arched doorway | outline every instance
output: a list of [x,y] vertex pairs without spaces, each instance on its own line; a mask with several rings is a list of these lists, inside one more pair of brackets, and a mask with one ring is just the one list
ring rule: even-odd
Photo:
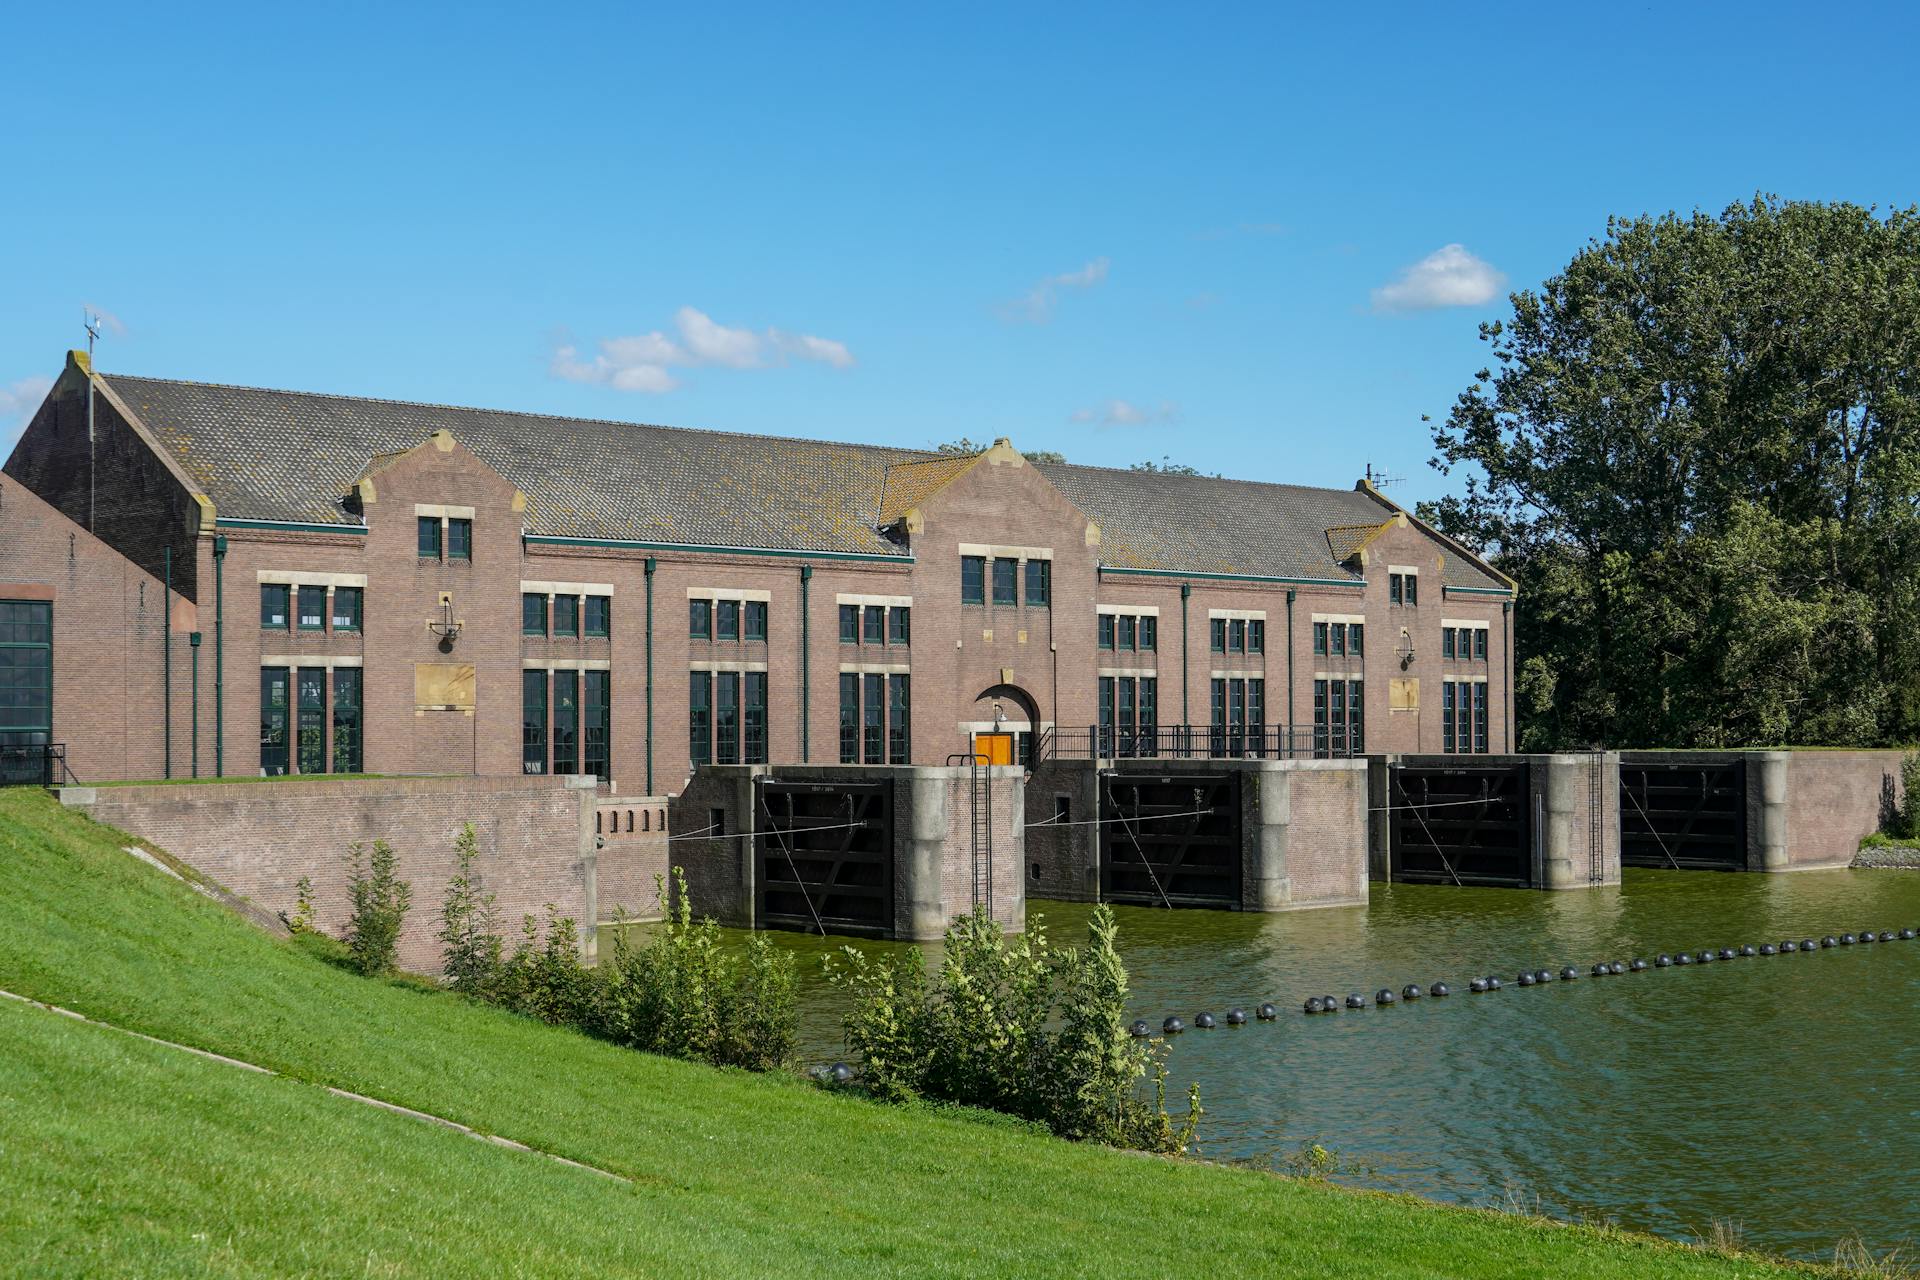
[[1036,744],[1044,727],[1036,701],[1027,691],[1013,684],[994,684],[976,694],[971,718],[961,725],[968,735],[968,749],[991,763],[1032,766]]

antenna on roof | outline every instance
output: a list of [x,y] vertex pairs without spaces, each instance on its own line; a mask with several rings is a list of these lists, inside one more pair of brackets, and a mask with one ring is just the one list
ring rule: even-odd
[[1376,470],[1369,461],[1365,468],[1365,477],[1368,484],[1375,489],[1382,489],[1401,482],[1405,477],[1390,475],[1382,470]]
[[94,351],[101,327],[101,316],[90,308],[83,308],[83,321],[88,337],[88,398],[87,405],[89,456],[89,489],[88,529],[91,534],[95,527],[95,461],[94,394]]

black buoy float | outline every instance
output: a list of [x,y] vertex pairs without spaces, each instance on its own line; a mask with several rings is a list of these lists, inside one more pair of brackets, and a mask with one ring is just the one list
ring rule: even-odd
[[1366,1007],[1366,1002],[1363,996],[1358,993],[1351,993],[1346,998],[1345,1004],[1348,1009],[1362,1009]]
[[1693,957],[1688,953],[1682,952],[1676,954],[1673,961],[1676,966],[1685,966],[1693,963]]
[[1444,982],[1435,982],[1428,988],[1428,994],[1433,997],[1448,997],[1451,993],[1448,984]]
[[1237,1007],[1229,1010],[1226,1016],[1228,1026],[1241,1026],[1246,1022],[1247,1016],[1244,1010]]
[[1738,953],[1732,948],[1721,948],[1718,958],[1723,961],[1735,959]]
[[1739,950],[1739,955],[1743,957],[1752,957],[1758,954],[1757,949],[1751,944],[1745,944]]
[[1468,991],[1475,994],[1484,993],[1488,990],[1486,979],[1480,978],[1470,979]]
[[1277,1007],[1272,1002],[1263,1002],[1256,1010],[1257,1017],[1262,1020],[1274,1020],[1278,1015]]
[[1763,943],[1759,949],[1759,954],[1763,956],[1772,956],[1777,954],[1777,949],[1773,943]]
[[1864,944],[1872,943],[1876,941],[1876,934],[1870,930],[1860,932],[1858,936],[1858,941]]
[[1661,968],[1670,967],[1673,963],[1673,958],[1668,954],[1662,953],[1655,959],[1655,966]]
[[1402,999],[1410,1001],[1422,998],[1425,993],[1419,984],[1408,983],[1403,988],[1401,994]]
[[1149,1037],[1151,1033],[1150,1025],[1145,1019],[1138,1019],[1131,1024],[1129,1030],[1131,1035],[1137,1038]]
[[1571,981],[1576,980],[1579,976],[1576,968],[1572,966],[1564,966],[1560,972],[1559,976],[1562,981]]
[[1834,935],[1825,935],[1821,940],[1820,945],[1824,948],[1831,948],[1839,945],[1839,941]]
[[853,1073],[850,1067],[843,1062],[836,1062],[830,1069],[828,1074],[834,1084],[847,1084],[853,1079]]
[[1798,947],[1795,941],[1791,939],[1785,939],[1780,944],[1780,949],[1782,953],[1789,953],[1797,951]]
[[1339,1002],[1335,996],[1328,994],[1322,996],[1323,1004],[1328,1012],[1332,1012],[1337,1010],[1339,1006]]
[[1615,975],[1619,975],[1626,972],[1626,966],[1621,962],[1616,960],[1609,963],[1609,973]]
[[1552,972],[1544,968],[1536,971],[1534,975],[1536,983],[1546,983],[1552,981]]
[[1502,989],[1503,985],[1502,981],[1496,976],[1490,976],[1486,979],[1487,989],[1490,992],[1496,992]]
[[1199,1029],[1214,1029],[1217,1025],[1214,1015],[1209,1012],[1204,1011],[1197,1014],[1194,1020],[1195,1027]]
[[1396,1001],[1396,997],[1390,989],[1382,988],[1377,991],[1374,998],[1376,1005],[1383,1006],[1393,1005]]
[[1853,945],[1856,941],[1856,935],[1849,932],[1840,936],[1840,945],[1847,946]]
[[1878,941],[1882,942],[1886,942],[1894,940],[1894,934],[1890,931],[1881,931],[1878,937]]
[[1320,997],[1308,997],[1304,1003],[1304,1012],[1311,1015],[1323,1012],[1325,1007]]
[[1598,962],[1592,965],[1591,972],[1592,976],[1597,977],[1606,976],[1612,971],[1606,962]]
[[1813,939],[1809,938],[1802,941],[1799,948],[1801,952],[1811,952],[1817,950],[1818,946]]
[[1631,972],[1642,972],[1648,968],[1648,963],[1644,959],[1636,957],[1629,963],[1628,967]]
[[1186,1031],[1186,1025],[1182,1019],[1177,1016],[1170,1016],[1164,1020],[1162,1029],[1164,1034],[1178,1034]]
[[1916,930],[1911,927],[1900,929],[1899,938],[1902,940],[1914,940],[1916,937]]
[[1517,978],[1517,985],[1521,987],[1530,987],[1534,985],[1536,980],[1531,972],[1522,971]]
[[1700,951],[1696,957],[1697,963],[1710,963],[1716,959],[1717,953],[1711,949]]

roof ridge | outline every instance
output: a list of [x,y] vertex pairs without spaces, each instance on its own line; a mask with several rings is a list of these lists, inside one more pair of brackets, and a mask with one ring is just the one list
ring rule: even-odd
[[1170,473],[1158,470],[1150,471],[1131,466],[1120,467],[1096,464],[1068,462],[1038,462],[1033,464],[1040,467],[1066,467],[1074,470],[1108,472],[1123,475],[1150,475],[1178,480],[1195,480],[1209,482],[1226,482],[1259,485],[1264,487],[1320,494],[1350,494],[1356,492],[1352,488],[1326,485],[1308,485],[1289,482],[1221,475]]
[[756,439],[857,449],[879,453],[920,455],[914,461],[931,460],[943,456],[937,450],[888,445],[706,427],[689,427],[622,419],[590,417],[546,412],[340,393],[127,374],[98,373],[99,378],[110,381],[115,378],[172,385],[306,397],[325,400],[388,405],[417,409],[433,409],[464,413],[499,414],[564,423],[645,429],[725,437],[732,439]]

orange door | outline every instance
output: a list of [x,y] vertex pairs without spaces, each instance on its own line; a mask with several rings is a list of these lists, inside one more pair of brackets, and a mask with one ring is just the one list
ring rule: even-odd
[[1012,765],[1014,760],[1014,738],[1012,734],[1002,733],[976,734],[974,738],[974,754],[985,763],[991,765]]

